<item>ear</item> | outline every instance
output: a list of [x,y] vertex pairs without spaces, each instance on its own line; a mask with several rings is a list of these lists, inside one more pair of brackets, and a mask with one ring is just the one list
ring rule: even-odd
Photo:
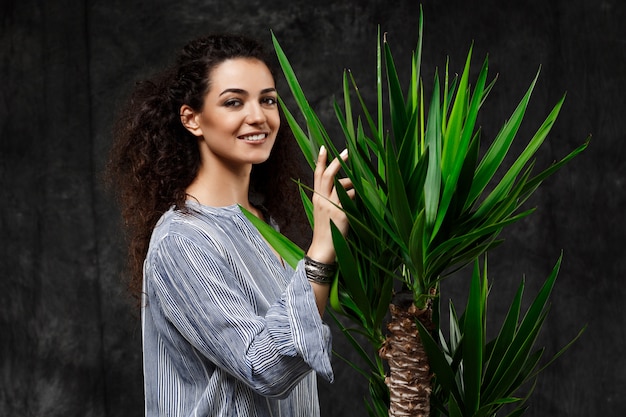
[[190,106],[185,104],[181,106],[180,111],[180,116],[181,122],[186,129],[196,136],[202,136],[202,131],[200,126],[197,120],[196,114]]

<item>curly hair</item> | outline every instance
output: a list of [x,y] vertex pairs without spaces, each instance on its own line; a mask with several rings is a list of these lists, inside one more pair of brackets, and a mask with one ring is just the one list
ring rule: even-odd
[[[142,269],[152,231],[159,218],[171,207],[185,211],[186,189],[196,176],[200,166],[200,155],[197,139],[181,123],[179,111],[183,103],[200,112],[211,83],[209,77],[212,70],[224,61],[235,58],[253,58],[265,63],[274,75],[269,58],[260,44],[244,36],[227,34],[206,36],[192,41],[184,47],[173,65],[150,79],[138,82],[118,117],[114,129],[114,140],[109,157],[106,173],[108,185],[117,196],[128,239],[129,290],[138,298],[142,290]],[[250,182],[250,191],[262,196],[264,206],[282,228],[288,227],[290,221],[304,219],[297,187],[292,179],[301,177],[301,165],[295,157],[298,153],[288,129],[281,127],[268,161],[253,167]]]

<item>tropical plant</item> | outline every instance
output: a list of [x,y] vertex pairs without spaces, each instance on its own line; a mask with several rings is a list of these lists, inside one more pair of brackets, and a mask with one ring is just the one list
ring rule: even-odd
[[[477,260],[475,261],[466,309],[463,315],[459,318],[451,301],[449,305],[449,333],[446,339],[442,330],[438,332],[438,343],[430,331],[418,323],[421,339],[427,352],[434,377],[432,402],[434,409],[430,415],[444,415],[452,417],[485,417],[492,416],[508,405],[511,409],[505,414],[509,417],[521,416],[526,408],[526,402],[534,390],[538,374],[565,352],[582,333],[584,329],[570,342],[545,363],[540,365],[544,352],[543,348],[535,349],[534,345],[549,311],[548,300],[555,283],[561,262],[561,256],[523,317],[521,311],[524,282],[520,284],[499,331],[493,340],[486,342],[488,285],[486,256],[482,274]],[[527,389],[523,396],[519,396],[524,385]]]
[[[357,197],[353,201],[338,187],[341,204],[350,221],[350,233],[345,239],[331,223],[340,273],[331,288],[330,305],[353,324],[349,327],[336,320],[342,331],[369,369],[355,368],[369,379],[371,399],[367,407],[371,416],[429,416],[432,372],[419,328],[436,333],[439,327],[437,309],[433,309],[442,279],[471,262],[500,243],[498,237],[503,228],[529,215],[534,209],[522,210],[522,206],[544,180],[585,149],[587,142],[539,173],[534,173],[534,156],[555,122],[564,98],[559,101],[509,168],[497,179],[512,143],[518,132],[539,73],[511,115],[481,156],[481,132],[476,123],[479,111],[496,81],[487,82],[488,65],[486,58],[472,89],[470,82],[471,47],[460,77],[449,77],[447,64],[442,80],[435,73],[431,99],[427,107],[420,73],[423,21],[420,14],[418,44],[411,60],[411,76],[406,97],[399,81],[390,46],[384,38],[382,48],[378,32],[376,79],[376,106],[373,112],[369,110],[350,70],[343,73],[343,104],[334,103],[336,117],[343,132],[350,158],[341,168],[352,181]],[[288,84],[306,124],[303,128],[281,98],[281,107],[305,158],[313,170],[319,146],[324,145],[335,158],[340,154],[319,118],[308,102],[291,66],[276,37],[272,34],[275,49]],[[303,256],[302,250],[249,215],[273,246],[293,265]],[[303,205],[312,223],[312,203],[303,184],[301,190]],[[388,98],[386,102],[383,93],[383,64]],[[360,115],[356,115],[352,106],[356,98]],[[364,336],[370,347],[363,346],[358,335]],[[391,131],[384,124],[386,115],[390,121]],[[465,385],[466,390],[479,389]]]

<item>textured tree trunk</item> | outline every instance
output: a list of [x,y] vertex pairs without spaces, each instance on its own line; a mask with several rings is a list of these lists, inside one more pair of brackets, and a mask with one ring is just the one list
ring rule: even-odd
[[395,297],[394,302],[390,305],[391,319],[388,325],[389,334],[379,352],[380,357],[388,361],[389,373],[385,381],[390,391],[390,400],[389,417],[428,417],[430,412],[431,374],[427,356],[422,344],[417,327],[415,323],[417,319],[428,329],[433,329],[432,316],[432,308],[430,303],[423,309],[418,309],[413,303],[412,296],[403,294]]

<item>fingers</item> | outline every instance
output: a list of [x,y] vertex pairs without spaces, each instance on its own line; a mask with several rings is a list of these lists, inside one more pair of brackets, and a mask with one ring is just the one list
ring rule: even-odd
[[[328,154],[326,149],[323,145],[320,149],[316,166],[314,173],[314,188],[316,192],[326,197],[330,196],[333,190],[334,184],[334,179],[341,168],[341,163],[338,157],[336,158],[326,166]],[[348,157],[348,152],[346,148],[339,156],[345,163]],[[351,182],[347,185],[351,187]]]
[[320,189],[323,175],[326,168],[327,152],[324,146],[321,146],[320,148],[316,165],[314,172],[314,189],[317,193],[319,189]]
[[329,178],[334,178],[341,168],[341,163],[339,159],[340,157],[344,162],[346,161],[348,157],[348,153],[347,149],[344,149],[339,156],[339,158],[335,158],[328,166],[324,174],[326,176],[331,177]]
[[[330,226],[331,220],[344,236],[349,228],[349,223],[346,214],[342,209],[335,186],[335,179],[341,168],[343,161],[347,161],[348,153],[345,149],[339,156],[329,163],[326,149],[321,146],[314,174],[314,193],[312,197],[314,208],[314,227],[312,244],[309,250],[309,256],[321,262],[334,262],[335,254]],[[354,198],[355,194],[352,182],[349,178],[339,178],[336,185],[343,187],[350,198]]]
[[349,189],[351,190],[346,190],[347,192],[348,197],[353,200],[354,200],[356,193],[357,192],[353,189]]
[[352,180],[349,178],[342,178],[338,180],[340,184],[344,189],[348,190],[352,189],[353,185]]

